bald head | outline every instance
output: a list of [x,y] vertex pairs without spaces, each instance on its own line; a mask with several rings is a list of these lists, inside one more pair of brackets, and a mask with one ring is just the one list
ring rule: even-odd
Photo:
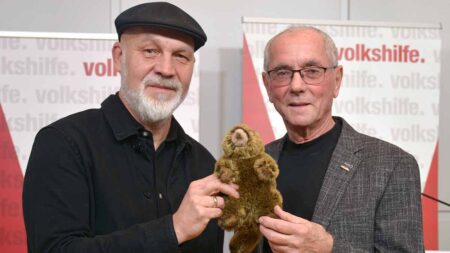
[[305,26],[292,26],[274,36],[274,37],[270,39],[266,45],[264,53],[264,70],[267,71],[270,60],[270,48],[274,41],[275,41],[280,37],[285,35],[294,34],[300,34],[304,33],[306,34],[311,33],[315,33],[320,36],[323,40],[324,49],[329,60],[333,66],[338,66],[338,55],[336,46],[334,42],[330,36],[321,30],[313,27]]

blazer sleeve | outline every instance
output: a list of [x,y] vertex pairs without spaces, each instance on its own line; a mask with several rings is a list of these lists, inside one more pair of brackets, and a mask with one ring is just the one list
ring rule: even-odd
[[418,164],[412,155],[408,154],[402,158],[391,174],[387,185],[376,212],[375,237],[375,249],[382,252],[424,252],[422,222],[421,192],[420,175]]
[[[424,252],[422,222],[421,194],[420,177],[419,169],[416,161],[410,154],[406,154],[399,161],[393,170],[389,177],[388,182],[378,204],[375,214],[374,252]],[[348,242],[341,240],[334,241],[333,252],[368,252],[364,250],[355,248]]]
[[79,153],[69,138],[55,128],[47,128],[39,132],[35,140],[24,180],[23,197],[23,210],[28,242],[28,253],[47,253],[51,252],[68,253],[82,252],[91,253],[158,252],[180,252],[172,222],[172,216],[167,216],[141,224],[137,224],[129,228],[104,235],[96,235],[93,208],[94,198],[87,166],[83,163]]

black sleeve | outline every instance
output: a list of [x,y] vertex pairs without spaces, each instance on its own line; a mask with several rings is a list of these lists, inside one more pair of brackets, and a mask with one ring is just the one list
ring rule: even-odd
[[47,127],[39,132],[35,140],[30,157],[24,180],[23,197],[23,210],[28,242],[28,253],[71,252],[99,252],[121,253],[132,252],[180,252],[172,222],[172,216],[167,216],[105,235],[95,236],[95,214],[94,205],[95,201],[89,175],[89,170],[83,162],[74,142],[57,129]]

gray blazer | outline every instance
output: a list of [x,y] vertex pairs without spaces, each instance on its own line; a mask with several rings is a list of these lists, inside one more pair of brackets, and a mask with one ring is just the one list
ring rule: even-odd
[[[315,208],[312,221],[322,225],[334,238],[333,252],[423,252],[422,217],[420,178],[418,166],[414,157],[398,147],[384,141],[357,132],[342,118],[343,124],[342,131],[328,167]],[[267,145],[265,150],[277,161],[287,137],[286,136]],[[295,201],[295,199],[287,199],[286,201]]]

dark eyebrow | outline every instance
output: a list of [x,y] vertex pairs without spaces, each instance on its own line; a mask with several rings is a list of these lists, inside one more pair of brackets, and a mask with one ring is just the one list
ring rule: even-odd
[[188,54],[193,56],[194,54],[195,53],[191,50],[183,48],[175,50],[174,49],[174,53],[179,53]]
[[[307,62],[303,64],[301,68],[317,66],[315,67],[323,67],[323,65],[319,62],[315,60],[308,60]],[[294,69],[289,65],[285,64],[280,64],[271,69],[268,70],[270,71],[275,70],[286,69],[290,70]]]
[[322,64],[319,62],[315,60],[311,60],[307,61],[305,64],[304,63],[302,67],[308,67],[315,66],[322,67]]
[[294,69],[290,66],[286,64],[281,64],[279,65],[278,65],[271,69],[268,70],[270,71],[275,70],[286,69],[290,70]]

